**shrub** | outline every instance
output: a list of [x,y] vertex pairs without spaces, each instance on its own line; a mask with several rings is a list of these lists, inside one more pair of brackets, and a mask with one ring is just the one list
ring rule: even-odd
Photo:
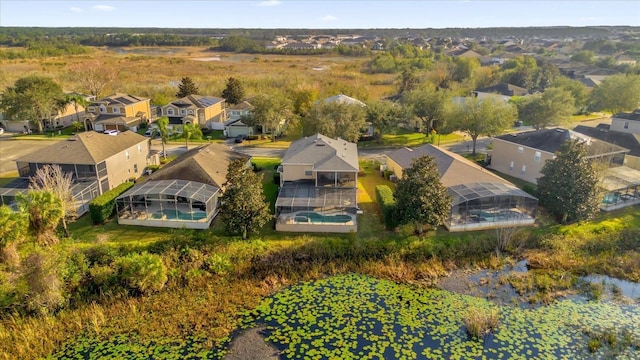
[[273,181],[275,184],[280,185],[280,174],[279,172],[275,172],[273,175]]
[[115,263],[118,270],[121,283],[124,283],[129,289],[142,294],[148,294],[152,292],[161,290],[167,281],[167,271],[161,257],[157,255],[145,253],[133,254],[123,257],[117,258]]
[[497,309],[488,310],[484,309],[470,309],[470,310],[464,319],[464,322],[468,335],[475,339],[481,339],[498,329],[499,323],[499,310]]
[[392,229],[398,226],[397,217],[396,219],[395,211],[396,205],[392,190],[386,185],[377,185],[376,188],[376,197],[379,204],[382,212],[383,220],[387,229]]
[[259,138],[259,136],[257,135],[249,135],[245,138],[248,140],[258,140]]
[[94,224],[101,224],[106,222],[112,215],[115,209],[115,201],[117,197],[135,185],[133,182],[125,182],[95,198],[89,204],[89,210],[91,218]]
[[222,275],[228,273],[232,269],[232,265],[228,255],[224,254],[213,253],[206,258],[205,263],[206,268],[210,273],[215,274]]
[[158,169],[159,171],[160,166],[158,165],[148,165],[147,168],[148,171],[149,169],[152,173],[157,171]]

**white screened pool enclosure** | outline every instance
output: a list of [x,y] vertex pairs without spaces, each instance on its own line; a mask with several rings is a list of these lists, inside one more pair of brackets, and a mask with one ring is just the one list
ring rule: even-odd
[[357,188],[316,187],[314,182],[305,181],[285,182],[280,190],[276,203],[276,230],[294,232],[326,232],[345,233],[357,231]]
[[179,180],[160,180],[158,181],[149,181],[138,184],[117,198],[116,207],[119,224],[156,227],[202,229],[208,229],[218,210],[218,198],[220,194],[220,189],[214,186],[193,181]]
[[538,199],[524,191],[512,185],[494,182],[477,182],[455,185],[447,188],[453,199],[451,211],[445,225],[450,231],[464,231],[528,225],[534,225],[538,204]]

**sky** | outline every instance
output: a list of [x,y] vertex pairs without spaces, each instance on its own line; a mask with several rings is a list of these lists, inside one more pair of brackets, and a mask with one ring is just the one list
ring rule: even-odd
[[640,0],[612,1],[547,0],[541,1],[502,0],[498,1],[474,0],[419,0],[409,1],[403,0],[371,1],[357,0],[325,1],[279,0],[251,1],[246,0],[224,1],[157,0],[136,1],[98,1],[0,0],[0,26],[79,27],[142,27],[175,28],[290,28],[316,29],[331,28],[347,29],[366,28],[441,28],[456,27],[469,28],[492,27],[567,26],[625,25],[640,26]]

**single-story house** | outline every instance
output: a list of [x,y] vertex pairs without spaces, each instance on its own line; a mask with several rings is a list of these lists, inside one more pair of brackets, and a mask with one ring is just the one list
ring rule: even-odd
[[488,97],[498,98],[504,101],[509,101],[512,97],[517,96],[525,96],[529,95],[529,91],[525,88],[520,87],[512,84],[504,83],[500,83],[495,85],[487,87],[481,88],[476,89],[472,91],[472,95],[479,99],[490,98]]
[[414,159],[423,156],[431,156],[437,163],[441,182],[448,190],[453,199],[451,210],[444,225],[450,231],[464,231],[528,225],[534,224],[538,201],[535,197],[521,190],[508,181],[457,154],[431,144],[427,144],[417,148],[401,148],[386,155],[386,166],[398,179],[402,178],[404,170],[412,166]]
[[119,224],[158,227],[201,229],[207,229],[218,212],[218,201],[226,181],[228,165],[236,159],[243,159],[250,167],[250,157],[233,151],[228,147],[221,144],[211,143],[188,151],[156,172],[150,175],[147,180],[138,184],[120,196],[116,201],[116,206]]

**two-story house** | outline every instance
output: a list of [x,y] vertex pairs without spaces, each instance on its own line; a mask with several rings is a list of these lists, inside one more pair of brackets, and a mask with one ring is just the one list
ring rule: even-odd
[[248,99],[237,104],[228,106],[227,111],[228,119],[225,123],[225,135],[228,137],[236,137],[242,135],[246,136],[254,134],[254,127],[246,124],[241,120],[244,117],[250,116],[253,106]]
[[610,130],[615,131],[636,134],[640,134],[640,109],[637,109],[630,113],[619,113],[612,116]]
[[349,232],[357,230],[356,215],[358,211],[357,200],[357,176],[359,169],[357,145],[339,138],[335,139],[319,134],[294,141],[287,151],[278,169],[281,187],[276,202],[276,231]]
[[151,117],[150,99],[126,94],[115,94],[92,102],[87,105],[84,120],[85,130],[95,130],[100,132],[106,130],[115,130],[122,131],[129,129],[136,131],[140,123],[150,121]]
[[582,141],[587,145],[588,159],[602,160],[611,166],[623,166],[625,154],[629,150],[620,146],[595,139],[580,133],[561,128],[549,128],[537,130],[503,135],[493,138],[493,148],[491,152],[491,168],[508,175],[536,184],[538,178],[542,176],[541,170],[547,160],[554,158],[564,142],[570,139]]
[[84,213],[88,208],[88,202],[97,196],[122,183],[140,177],[148,163],[149,151],[149,141],[145,137],[130,131],[121,132],[114,136],[91,131],[80,133],[65,141],[61,141],[22,157],[16,160],[19,178],[0,188],[0,202],[7,205],[14,203],[16,194],[28,191],[29,180],[38,169],[46,165],[58,165],[65,173],[71,173],[74,184],[72,190],[77,203],[78,215]]
[[159,116],[167,117],[169,120],[169,128],[174,131],[178,132],[182,132],[182,127],[187,124],[197,124],[201,127],[205,127],[215,130],[223,130],[226,119],[225,99],[216,97],[195,95],[189,95],[163,106],[159,110]]

